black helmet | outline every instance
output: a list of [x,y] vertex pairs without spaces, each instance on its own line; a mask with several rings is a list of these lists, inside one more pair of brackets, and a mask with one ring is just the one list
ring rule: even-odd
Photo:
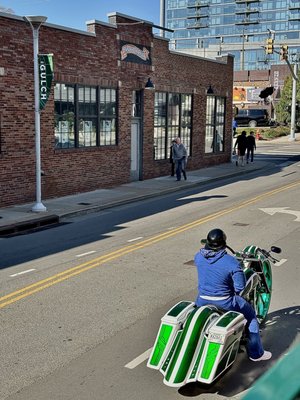
[[206,247],[206,248],[218,251],[219,250],[226,247],[226,235],[222,230],[217,228],[210,231],[207,236]]

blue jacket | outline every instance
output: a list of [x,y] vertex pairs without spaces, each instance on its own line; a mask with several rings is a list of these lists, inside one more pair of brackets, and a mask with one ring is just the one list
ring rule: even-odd
[[225,249],[223,249],[217,252],[203,248],[195,255],[194,261],[197,268],[198,276],[198,296],[226,297],[224,296],[232,297],[237,294],[245,287],[246,281],[244,273],[238,261],[232,256],[228,254]]

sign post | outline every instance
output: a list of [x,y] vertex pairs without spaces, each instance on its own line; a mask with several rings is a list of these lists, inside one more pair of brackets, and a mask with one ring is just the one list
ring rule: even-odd
[[32,208],[32,212],[43,212],[47,211],[41,200],[41,165],[40,142],[40,93],[39,70],[38,61],[39,33],[39,29],[42,24],[47,20],[47,17],[41,16],[25,16],[24,20],[29,23],[32,29],[33,35],[33,45],[34,67],[34,80],[35,116],[35,142],[36,164],[36,202]]

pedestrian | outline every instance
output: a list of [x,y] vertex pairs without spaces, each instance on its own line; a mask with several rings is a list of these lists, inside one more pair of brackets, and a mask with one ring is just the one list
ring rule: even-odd
[[253,161],[254,155],[254,148],[256,151],[256,142],[255,138],[254,133],[255,132],[251,131],[249,136],[247,136],[247,153],[246,160],[248,165],[249,161],[249,157],[252,164]]
[[181,174],[183,174],[185,181],[187,178],[185,169],[186,167],[187,152],[185,147],[181,142],[180,136],[176,138],[176,143],[173,145],[172,150],[172,157],[175,163],[177,181],[181,181]]
[[234,138],[236,135],[236,131],[238,126],[237,121],[233,118],[232,124],[233,136]]
[[234,151],[237,146],[238,157],[236,162],[236,166],[238,166],[240,161],[241,161],[241,165],[244,166],[244,159],[247,147],[247,144],[246,131],[242,131],[242,132],[237,138],[234,147]]
[[171,176],[173,177],[175,174],[175,163],[173,159],[173,146],[176,142],[176,140],[172,140],[170,148],[170,157],[169,157],[171,165]]
[[246,285],[246,278],[238,260],[226,252],[226,234],[220,229],[213,229],[208,233],[205,247],[200,249],[195,256],[194,261],[197,268],[198,278],[198,293],[196,301],[196,306],[200,307],[208,304],[212,304],[226,311],[230,310],[239,312],[243,314],[246,320],[247,344],[247,354],[251,361],[261,361],[271,359],[272,353],[264,350],[261,341],[259,330],[259,325],[255,311],[251,304],[241,297],[241,293]]

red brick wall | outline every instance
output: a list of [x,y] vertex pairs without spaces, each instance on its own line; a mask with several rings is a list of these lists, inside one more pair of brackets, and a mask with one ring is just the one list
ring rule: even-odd
[[[54,53],[55,82],[78,83],[118,88],[118,145],[97,148],[55,149],[54,126],[54,106],[53,89],[46,107],[41,114],[41,150],[42,168],[46,175],[42,177],[42,199],[56,197],[118,185],[130,181],[131,94],[133,90],[143,89],[149,75],[155,84],[156,90],[193,94],[193,122],[192,155],[189,165],[190,170],[229,161],[230,154],[233,70],[233,59],[229,57],[216,62],[169,52],[167,41],[153,36],[151,25],[131,23],[136,21],[118,15],[110,18],[110,22],[117,22],[117,26],[95,23],[88,26],[89,34],[45,25],[40,28],[39,43],[39,53]],[[33,70],[33,42],[31,27],[19,17],[6,18],[0,15],[0,36],[2,40],[0,51],[0,67],[4,69],[4,76],[0,76],[0,126],[1,142],[0,165],[0,206],[35,201],[35,144]],[[216,95],[227,96],[225,153],[220,155],[204,155],[206,96],[206,90],[210,83]],[[143,179],[169,174],[170,166],[168,160],[160,161],[153,161],[153,117],[154,91],[144,91],[143,144]],[[119,61],[119,39],[151,47],[152,66]]]

